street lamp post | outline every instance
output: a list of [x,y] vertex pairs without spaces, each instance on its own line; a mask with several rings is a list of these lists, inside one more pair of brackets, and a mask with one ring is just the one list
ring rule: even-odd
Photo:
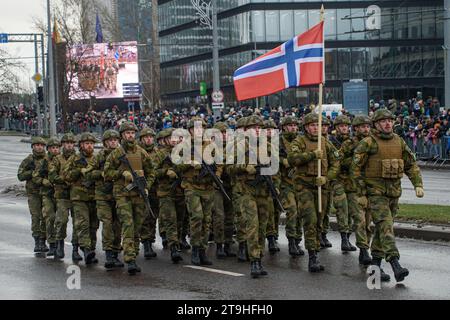
[[48,77],[49,99],[50,121],[50,136],[56,136],[57,132],[56,131],[56,121],[55,98],[55,88],[54,77],[53,46],[52,42],[51,21],[50,0],[47,0],[47,9],[48,31]]
[[444,3],[444,50],[445,82],[444,86],[445,102],[445,106],[450,108],[450,56],[449,52],[450,48],[450,0],[445,0]]

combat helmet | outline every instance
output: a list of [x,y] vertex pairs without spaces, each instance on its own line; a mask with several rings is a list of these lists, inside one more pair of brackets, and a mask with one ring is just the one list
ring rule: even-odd
[[153,129],[149,128],[145,128],[140,132],[139,137],[140,139],[146,136],[156,137],[154,136],[156,135]]
[[372,123],[372,121],[368,116],[360,115],[358,116],[357,116],[353,119],[352,126],[357,126],[365,124],[369,124],[370,126]]
[[395,120],[395,116],[387,109],[378,109],[374,114],[372,118],[372,122],[374,123],[385,119],[390,119]]
[[246,125],[246,118],[244,117],[240,118],[239,118],[236,123],[236,127],[237,129],[242,128],[244,128]]
[[174,130],[173,128],[168,128],[166,129],[165,129],[159,132],[158,133],[156,136],[156,140],[158,140],[166,138],[171,136]]
[[137,126],[132,122],[124,122],[120,125],[119,132],[121,134],[126,131],[133,131],[137,132],[138,130]]
[[194,117],[190,119],[187,125],[187,129],[189,129],[194,128],[195,124],[195,122],[200,122],[202,123],[202,127],[205,128],[207,127],[207,123],[200,117]]
[[312,123],[318,123],[319,119],[318,115],[315,113],[310,113],[306,115],[303,120],[303,125],[306,126]]
[[224,122],[217,122],[214,126],[213,128],[221,131],[222,132],[226,132],[229,128],[229,126]]
[[339,117],[338,115],[334,121],[334,125],[335,127],[342,124],[351,125],[351,123],[350,119],[346,116],[344,115],[340,115]]
[[66,133],[68,134],[64,134],[61,139],[61,143],[76,143],[76,139],[75,135],[71,133]]
[[285,126],[290,124],[294,124],[298,125],[298,122],[296,118],[292,116],[287,116],[282,119],[280,124],[282,125],[280,126]]
[[45,145],[47,144],[44,138],[40,137],[33,137],[31,143],[32,146],[36,144],[41,144]]
[[112,138],[115,138],[120,139],[120,134],[115,130],[110,129],[106,131],[105,131],[102,137],[102,142],[104,142]]
[[329,125],[330,127],[331,123],[331,122],[329,118],[325,116],[323,116],[322,119],[322,125]]
[[265,126],[264,125],[264,123],[261,117],[256,115],[253,115],[246,117],[245,126],[246,128],[249,127],[257,125],[261,127]]
[[264,129],[277,129],[277,126],[275,122],[273,121],[275,120],[270,119],[265,121],[264,122]]
[[79,140],[79,144],[81,144],[83,142],[91,142],[95,143],[98,141],[92,133],[83,133],[80,138]]
[[53,146],[61,147],[61,142],[55,137],[51,137],[53,138],[48,139],[47,144],[47,149]]

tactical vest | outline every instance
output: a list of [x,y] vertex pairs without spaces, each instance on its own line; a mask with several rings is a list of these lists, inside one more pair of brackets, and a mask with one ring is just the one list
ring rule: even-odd
[[[142,153],[139,148],[136,148],[136,150],[134,153],[130,152],[127,153],[122,147],[122,151],[124,155],[125,154],[130,164],[132,169],[136,172],[142,172],[143,170],[143,160]],[[122,162],[119,170],[125,171],[129,170]]]
[[404,169],[404,163],[402,153],[401,137],[394,135],[393,139],[387,140],[382,139],[374,135],[371,136],[376,142],[378,146],[378,150],[376,154],[370,155],[365,169],[365,178],[372,178],[395,179],[400,179],[403,177]]
[[[312,160],[307,163],[302,165],[297,168],[297,172],[304,176],[308,176],[315,177],[318,175],[318,160]],[[309,139],[305,136],[303,140],[305,144],[305,152],[312,152],[318,149],[318,141],[313,141]],[[322,175],[326,175],[328,171],[328,161],[326,155],[325,158],[321,160],[321,169]],[[326,154],[326,138],[322,138],[321,144],[325,154]]]

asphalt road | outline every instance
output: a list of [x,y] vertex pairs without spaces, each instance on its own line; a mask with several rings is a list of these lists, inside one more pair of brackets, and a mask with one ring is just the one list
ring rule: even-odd
[[[104,258],[99,242],[97,250],[100,261],[98,265],[86,267],[83,263],[79,264],[81,275],[81,289],[70,290],[67,286],[68,277],[67,269],[73,265],[70,256],[70,243],[66,244],[66,257],[62,262],[36,255],[32,252],[33,242],[30,232],[30,217],[25,198],[9,195],[0,195],[0,294],[0,299],[213,299],[279,299],[283,300],[304,299],[450,299],[450,281],[447,273],[450,262],[450,244],[397,239],[402,264],[410,270],[410,275],[402,284],[396,284],[394,279],[389,283],[383,284],[380,290],[367,289],[365,270],[358,265],[356,253],[344,254],[340,253],[340,239],[338,233],[331,233],[329,237],[335,246],[320,253],[321,262],[326,266],[326,271],[320,274],[310,274],[307,270],[307,256],[292,260],[287,253],[287,241],[284,236],[284,228],[280,228],[280,240],[281,252],[273,256],[267,254],[262,261],[270,275],[260,279],[250,279],[248,263],[238,263],[234,257],[223,260],[213,259],[214,265],[205,269],[194,269],[190,262],[189,252],[183,254],[184,261],[177,265],[171,263],[168,251],[163,250],[158,237],[156,245],[157,259],[144,260],[141,254],[137,262],[143,269],[142,273],[134,277],[127,276],[126,269],[107,271],[103,268]],[[29,145],[18,143],[18,137],[0,137],[0,189],[17,182],[15,176],[19,160],[29,152]],[[212,243],[208,255],[213,256],[215,251]],[[392,275],[389,264],[383,268]],[[449,174],[445,172],[439,178]]]

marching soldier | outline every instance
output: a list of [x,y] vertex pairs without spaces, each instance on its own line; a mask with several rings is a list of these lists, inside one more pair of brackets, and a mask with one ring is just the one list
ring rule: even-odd
[[[318,123],[319,119],[317,114],[310,113],[304,117],[303,124],[306,135],[297,137],[292,143],[290,152],[288,154],[288,161],[291,166],[295,167],[294,180],[296,185],[297,201],[299,206],[298,213],[302,216],[305,239],[305,246],[308,251],[309,257],[309,272],[316,272],[323,271],[325,267],[320,264],[317,256],[320,246],[322,224],[324,217],[324,211],[327,207],[327,202],[326,191],[322,193],[322,213],[318,209],[318,186],[325,187],[328,181],[336,179],[337,171],[337,165],[333,154],[335,150],[324,138],[322,142],[321,150],[318,149]],[[318,178],[318,160],[321,160],[322,171],[322,175]]]
[[56,138],[50,138],[47,142],[47,154],[43,161],[40,161],[33,174],[33,178],[32,180],[35,184],[40,186],[40,192],[42,199],[42,211],[46,226],[47,241],[48,241],[50,249],[46,256],[55,256],[56,252],[56,235],[55,228],[56,208],[55,191],[53,186],[49,179],[49,166],[55,157],[59,155],[61,146],[60,141]]
[[[135,139],[135,135],[138,130],[135,124],[130,122],[123,122],[119,129],[121,137],[121,145],[110,154],[106,160],[104,172],[105,182],[114,182],[113,193],[116,202],[117,212],[122,228],[122,244],[124,252],[124,260],[127,264],[129,275],[134,275],[142,270],[136,263],[136,258],[139,253],[140,233],[146,212],[145,200],[139,193],[133,177],[133,173],[139,177],[145,177],[147,182],[147,189],[150,189],[154,181],[154,174],[150,157],[147,152],[138,145]],[[127,188],[131,185],[132,189]]]
[[297,120],[293,117],[286,117],[281,120],[282,133],[280,141],[280,160],[281,184],[281,192],[280,197],[284,208],[286,212],[286,234],[289,244],[289,254],[294,257],[304,255],[304,251],[300,247],[300,243],[302,239],[302,221],[298,212],[298,205],[295,190],[295,184],[293,179],[294,169],[288,162],[288,155],[291,151],[291,147],[294,140],[297,138],[298,128]]
[[38,253],[50,251],[49,250],[45,243],[46,237],[46,226],[42,211],[42,198],[40,194],[40,187],[32,181],[34,171],[39,163],[45,159],[45,151],[46,141],[40,137],[33,137],[31,145],[32,149],[32,153],[23,160],[20,165],[18,171],[18,181],[26,181],[26,191],[28,200],[28,204],[31,216],[31,227],[32,235],[35,241],[34,252]]
[[121,225],[117,213],[116,204],[113,195],[113,182],[104,182],[104,168],[107,158],[114,150],[118,148],[120,136],[118,132],[113,130],[107,130],[103,135],[102,140],[104,147],[95,157],[93,164],[90,168],[90,171],[86,174],[86,178],[90,181],[95,181],[95,196],[97,215],[102,224],[102,246],[106,256],[105,269],[121,268],[125,265],[117,258],[121,250]]
[[94,145],[97,139],[90,133],[83,133],[80,138],[79,143],[79,153],[71,156],[67,161],[64,166],[62,175],[64,180],[71,185],[70,194],[70,199],[72,202],[75,219],[75,229],[77,230],[79,243],[84,254],[84,258],[86,265],[99,262],[95,257],[96,242],[97,240],[96,234],[99,224],[96,211],[95,192],[95,183],[87,178],[87,173],[92,170],[94,163]]
[[[214,183],[211,177],[203,172],[202,168],[202,164],[192,160],[191,164],[180,164],[177,169],[180,171],[182,178],[182,187],[185,191],[185,198],[190,219],[190,237],[192,248],[191,262],[195,265],[213,265],[206,255],[206,250],[208,245],[208,241],[211,222],[211,212],[214,201]],[[202,134],[194,129],[195,122],[201,122],[203,129],[206,129],[206,123],[202,118],[194,117],[188,122],[188,129],[191,135],[192,151],[192,159],[194,159],[195,150],[194,147],[194,136],[199,136]],[[217,166],[217,171],[214,173],[220,178],[223,166]],[[203,143],[201,153],[208,143]]]
[[[341,152],[343,159],[341,166],[341,174],[343,183],[347,195],[349,214],[353,221],[353,225],[349,225],[355,233],[356,241],[356,245],[359,249],[359,264],[367,266],[372,262],[368,252],[371,236],[370,227],[371,218],[368,208],[367,192],[365,186],[356,184],[354,180],[350,178],[349,173],[355,149],[363,139],[369,136],[372,123],[371,119],[366,116],[356,116],[353,120],[352,125],[354,133],[352,138],[344,140],[341,147]],[[389,281],[390,277],[382,272],[382,280]]]
[[[141,235],[141,241],[144,247],[144,257],[147,259],[153,258],[157,256],[156,251],[155,253],[151,245],[155,242],[156,226],[159,210],[159,206],[158,199],[156,195],[157,185],[153,184],[152,188],[149,192],[149,199],[152,210],[157,218],[155,218],[149,213],[147,213],[142,226]],[[155,132],[149,128],[145,128],[140,132],[139,137],[140,141],[139,145],[147,152],[152,160],[153,162],[155,159],[155,154],[158,148],[156,146],[154,142]]]
[[186,212],[186,208],[183,191],[181,188],[181,181],[176,169],[171,160],[171,153],[173,148],[178,142],[172,141],[171,136],[174,129],[171,128],[160,131],[156,137],[159,147],[156,152],[154,161],[157,187],[157,196],[159,200],[159,229],[164,228],[166,236],[171,253],[171,259],[173,263],[177,263],[183,260],[180,253],[180,239],[182,235],[183,223]]
[[363,139],[356,148],[351,169],[352,178],[359,182],[364,183],[367,188],[369,207],[375,227],[371,250],[374,265],[380,266],[383,258],[390,263],[393,270],[396,281],[401,282],[409,273],[408,269],[402,267],[399,262],[400,255],[395,243],[395,238],[393,230],[393,220],[398,210],[398,202],[402,192],[401,185],[401,179],[405,173],[415,188],[416,196],[420,198],[424,196],[422,176],[413,154],[403,139],[393,133],[393,124],[395,117],[391,112],[385,109],[378,109],[372,117],[374,129],[369,137]]
[[82,259],[78,251],[79,247],[77,231],[76,232],[75,225],[73,207],[70,198],[70,186],[62,179],[62,171],[65,164],[70,157],[75,154],[75,146],[76,140],[74,135],[69,133],[64,135],[61,140],[62,146],[62,153],[54,158],[49,167],[49,181],[54,185],[56,204],[56,210],[55,227],[57,248],[55,258],[59,259],[63,259],[65,255],[64,248],[64,241],[67,235],[67,225],[69,217],[69,211],[72,218],[72,243],[73,247],[72,256],[72,261],[81,261]]
[[[328,208],[334,207],[336,210],[336,214],[338,225],[338,230],[341,235],[341,251],[345,252],[352,251],[356,251],[356,248],[349,241],[352,223],[349,214],[348,202],[346,192],[345,184],[349,185],[348,172],[348,168],[343,166],[341,161],[338,179],[332,183],[331,188],[330,202],[333,203]],[[347,116],[342,115],[335,118],[334,125],[337,134],[330,136],[330,141],[338,150],[342,150],[342,146],[345,142],[350,140],[349,129],[351,122]],[[341,160],[343,160],[343,153],[340,151]]]

